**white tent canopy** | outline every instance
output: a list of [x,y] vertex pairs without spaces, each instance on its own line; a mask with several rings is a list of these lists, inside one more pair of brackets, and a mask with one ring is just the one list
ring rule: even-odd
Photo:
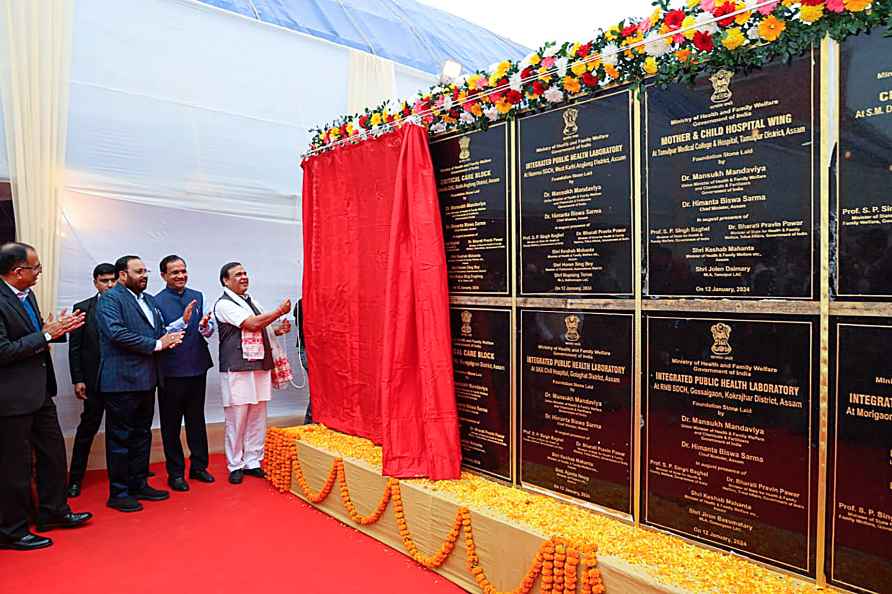
[[[67,149],[61,207],[61,250],[56,303],[68,307],[92,294],[91,271],[98,262],[111,261],[124,254],[139,254],[152,272],[148,291],[154,293],[164,287],[156,271],[161,257],[174,252],[187,260],[191,286],[204,292],[208,309],[221,292],[218,276],[221,265],[232,260],[243,262],[252,278],[252,293],[264,306],[273,307],[284,297],[299,298],[302,264],[299,155],[309,143],[310,128],[347,112],[351,60],[356,64],[357,50],[190,0],[76,0],[74,9]],[[434,83],[432,75],[376,57],[376,71],[391,70],[390,97],[408,97]],[[57,403],[64,432],[73,433],[81,408],[68,381],[67,348],[53,351],[61,390]],[[301,414],[306,401],[305,390],[293,390],[273,398],[271,417]],[[218,376],[209,374],[207,421],[222,421]],[[10,177],[5,143],[0,139],[0,178]],[[296,357],[292,356],[298,383],[302,380]],[[294,333],[287,339],[293,355]],[[368,97],[369,104],[387,97]]]

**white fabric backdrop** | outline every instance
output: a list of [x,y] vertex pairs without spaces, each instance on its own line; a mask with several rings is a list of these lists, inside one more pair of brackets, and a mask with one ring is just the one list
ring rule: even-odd
[[[95,264],[130,252],[143,257],[152,273],[148,291],[155,293],[164,286],[157,273],[159,259],[172,252],[187,259],[191,286],[204,292],[208,308],[220,292],[219,267],[228,260],[243,261],[252,279],[252,293],[268,308],[284,297],[299,297],[302,259],[299,201],[301,182],[299,156],[309,143],[309,128],[346,112],[349,50],[315,38],[280,29],[186,0],[77,0],[74,18],[69,133],[63,212],[61,272],[58,290],[58,306],[68,306],[92,294],[91,271]],[[68,380],[67,349],[62,345],[53,351],[61,390],[57,403],[64,432],[73,433],[81,410]],[[306,401],[305,389],[275,393],[269,415],[301,415]],[[432,77],[402,66],[395,66],[396,90],[404,97],[432,84]],[[223,421],[218,376],[213,370],[209,376],[207,421]],[[297,381],[301,380],[296,356],[292,356]],[[295,333],[286,338],[293,355]]]
[[[4,121],[4,110],[3,101],[0,99],[0,180],[9,180],[9,167],[7,153],[5,130]],[[3,56],[0,56],[0,80],[4,75],[5,66]]]
[[396,99],[395,92],[395,70],[393,62],[367,53],[350,49],[347,106],[347,113],[361,113],[366,107],[375,106],[389,99]]

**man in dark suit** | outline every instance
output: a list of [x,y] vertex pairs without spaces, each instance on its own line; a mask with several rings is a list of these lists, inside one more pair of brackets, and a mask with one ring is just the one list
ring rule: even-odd
[[61,314],[57,321],[51,316],[44,322],[31,289],[37,282],[42,270],[38,255],[33,247],[20,243],[7,243],[0,247],[0,478],[0,549],[29,550],[51,546],[52,540],[28,532],[28,513],[31,506],[32,455],[36,455],[38,507],[36,521],[38,531],[82,525],[93,516],[88,513],[73,513],[67,503],[65,489],[66,458],[64,441],[53,400],[57,390],[49,346],[49,342],[62,342],[67,333],[80,327],[84,321],[84,313]]
[[93,440],[100,426],[104,412],[104,401],[101,393],[98,389],[98,376],[100,356],[99,347],[99,334],[96,316],[96,308],[99,297],[115,284],[116,278],[114,264],[102,263],[93,268],[93,282],[97,293],[88,299],[75,304],[74,311],[85,312],[85,326],[71,332],[68,355],[71,378],[77,398],[83,401],[83,412],[76,432],[70,465],[68,484],[68,497],[76,497],[80,495],[82,482]]
[[97,309],[100,333],[100,352],[99,389],[105,397],[107,463],[110,487],[109,507],[125,512],[135,512],[144,508],[139,500],[158,501],[169,498],[169,492],[152,488],[147,482],[151,440],[151,425],[154,412],[154,391],[162,380],[157,359],[161,351],[176,347],[182,340],[184,332],[179,331],[191,317],[191,307],[184,313],[184,317],[166,328],[154,299],[145,292],[148,280],[148,270],[138,256],[123,256],[116,261],[117,284],[101,297]]

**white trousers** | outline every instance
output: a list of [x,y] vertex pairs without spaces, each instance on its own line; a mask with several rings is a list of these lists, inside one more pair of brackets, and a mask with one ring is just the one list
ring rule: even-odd
[[256,404],[235,405],[224,407],[225,425],[225,452],[229,471],[259,468],[262,461],[266,429],[267,413],[267,402],[263,401]]

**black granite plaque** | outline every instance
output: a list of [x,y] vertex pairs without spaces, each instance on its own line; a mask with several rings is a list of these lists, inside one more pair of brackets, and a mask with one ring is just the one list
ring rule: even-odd
[[892,360],[889,355],[892,338],[892,320],[869,318],[834,318],[832,338],[830,434],[829,455],[830,460],[828,501],[829,527],[829,577],[832,583],[858,591],[882,593],[892,592]]
[[889,297],[892,293],[892,39],[884,36],[885,29],[879,29],[873,33],[849,38],[841,47],[840,78],[840,138],[837,159],[839,175],[836,210],[836,221],[838,260],[836,270],[836,292],[838,297]]
[[644,127],[646,270],[645,295],[653,297],[738,298],[774,297],[796,299],[816,299],[816,165],[819,154],[816,69],[810,54],[787,64],[772,65],[744,77],[723,71],[698,80],[693,88],[683,84],[646,90]]
[[632,200],[631,97],[629,91],[621,91],[566,107],[524,117],[518,120],[517,129],[519,190],[518,195],[519,231],[519,291],[522,296],[629,296],[633,295],[632,274]]
[[430,146],[433,165],[436,174],[444,231],[449,289],[452,294],[509,295],[510,244],[509,239],[509,203],[510,197],[508,127],[503,123],[484,130],[433,141]]
[[646,378],[642,519],[648,524],[795,571],[813,576],[814,570],[818,399],[815,395],[818,334],[817,318],[795,317],[768,319],[753,316],[701,317],[678,313],[645,315]]
[[633,315],[625,313],[600,313],[520,309],[520,375],[521,483],[544,489],[631,515],[631,474],[633,395]]
[[460,427],[463,464],[467,467],[507,481],[511,481],[510,422],[510,379],[511,311],[507,309],[461,306],[452,306],[451,321],[455,388]]

